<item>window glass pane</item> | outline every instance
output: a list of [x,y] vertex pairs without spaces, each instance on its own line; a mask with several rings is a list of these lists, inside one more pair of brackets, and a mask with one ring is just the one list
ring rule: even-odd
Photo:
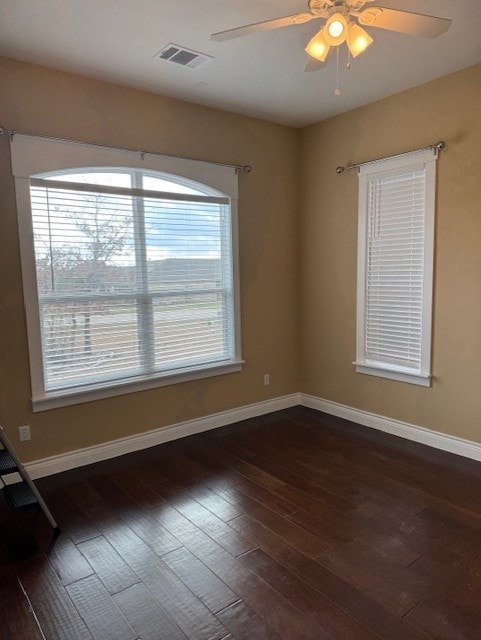
[[154,299],[155,354],[156,367],[162,369],[174,362],[186,366],[190,364],[226,359],[226,346],[225,341],[228,334],[226,324],[222,294],[216,293],[205,293],[203,294],[167,295]]
[[64,388],[101,380],[123,377],[127,374],[133,375],[139,368],[139,361],[137,331],[137,315],[135,302],[131,300],[104,301],[93,299],[76,302],[44,301],[41,305],[42,329],[46,383],[46,389]]
[[32,214],[39,294],[60,293],[118,291],[131,290],[136,285],[135,250],[132,198],[123,196],[114,196],[57,189],[45,189],[41,187],[31,187]]
[[58,181],[73,182],[119,187],[130,188],[132,180],[132,172],[128,173],[103,171],[96,171],[92,172],[76,172],[65,174],[50,174],[43,176],[44,178]]
[[[194,182],[188,186],[162,176],[144,175],[136,170],[113,172],[94,169],[44,176],[54,180],[115,187],[142,187],[179,194],[179,199],[150,198],[132,194],[101,193],[93,186],[84,191],[74,186],[62,187],[39,179],[30,188],[45,385],[46,390],[62,389],[137,376],[150,376],[163,371],[178,372],[188,367],[230,360],[235,356],[230,206],[205,197],[213,191],[208,186],[201,193]],[[182,194],[190,196],[189,200],[182,199]]]
[[361,366],[361,372],[428,386],[430,373],[433,246],[434,242],[435,168],[436,157],[430,152],[414,152],[408,157],[377,161],[373,166],[366,165],[360,169],[360,240],[358,250],[358,270],[357,365]]
[[148,190],[161,191],[166,192],[184,194],[199,194],[206,193],[206,190],[201,191],[196,188],[190,187],[181,183],[163,178],[154,177],[150,175],[143,175],[143,189]]
[[220,268],[223,227],[222,222],[224,205],[205,203],[189,203],[170,201],[147,200],[144,201],[145,211],[146,250],[147,254],[149,286],[154,290],[165,287],[183,289],[214,287],[218,285],[220,277]]
[[380,179],[374,178],[368,181],[368,226],[366,312],[366,358],[374,362],[398,365],[419,372],[421,368],[422,340],[423,288],[425,194],[425,171],[401,173]]

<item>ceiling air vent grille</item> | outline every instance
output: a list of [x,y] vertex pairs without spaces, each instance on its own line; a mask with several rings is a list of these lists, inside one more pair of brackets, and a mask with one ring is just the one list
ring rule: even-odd
[[190,50],[175,44],[170,43],[155,55],[155,58],[177,64],[181,66],[192,68],[197,68],[213,59],[212,57],[201,53]]

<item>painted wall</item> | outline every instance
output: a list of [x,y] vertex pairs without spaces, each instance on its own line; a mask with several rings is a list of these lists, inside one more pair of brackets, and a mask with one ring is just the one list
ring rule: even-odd
[[[302,159],[300,245],[302,372],[302,391],[315,396],[475,441],[481,441],[481,65],[470,68],[304,129],[301,133],[301,155]],[[355,359],[357,224],[358,179],[355,170],[338,176],[334,169],[339,165],[387,156],[428,145],[442,139],[447,141],[447,150],[442,152],[438,165],[433,349],[433,383],[430,389],[355,373],[352,363]]]
[[[11,176],[8,138],[0,138],[0,422],[5,426],[21,457],[27,461],[91,445],[294,392],[299,391],[298,298],[298,131],[289,128],[210,109],[3,58],[0,62],[0,124],[21,131],[210,160],[220,162],[253,165],[252,174],[240,176],[239,220],[242,333],[243,355],[247,364],[242,372],[34,414],[30,406],[30,383],[13,180]],[[30,423],[33,440],[29,443],[17,444],[17,426]],[[270,373],[271,386],[263,386],[263,373]]]
[[[7,138],[0,139],[0,419],[26,462],[298,391],[465,438],[481,442],[481,157],[481,64],[300,131],[122,87],[0,58],[0,123],[11,129],[130,148],[146,148],[164,153],[230,163],[253,164],[253,173],[240,176],[240,255],[242,334],[245,369],[239,373],[33,414],[30,405],[30,384],[14,193]],[[433,385],[429,389],[354,373],[355,341],[357,222],[357,177],[354,171],[337,177],[334,167],[361,160],[385,156],[426,145],[443,138],[449,143],[438,164],[438,178],[433,349]],[[23,423],[32,425],[32,442],[19,445],[16,428]],[[272,385],[264,388],[261,377],[269,372]]]

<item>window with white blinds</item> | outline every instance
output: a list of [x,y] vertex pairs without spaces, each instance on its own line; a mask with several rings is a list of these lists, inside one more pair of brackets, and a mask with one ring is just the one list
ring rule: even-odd
[[[94,167],[37,174],[28,178],[30,247],[24,236],[22,243],[25,271],[34,266],[35,286],[25,279],[34,408],[39,409],[121,393],[126,386],[133,390],[239,370],[241,364],[238,337],[235,232],[231,197],[208,185],[167,173],[135,168]],[[62,402],[69,395],[72,401]]]
[[435,165],[437,155],[432,151],[409,154],[401,158],[380,161],[362,166],[360,175],[358,287],[357,371],[427,386],[430,382],[433,251],[434,237]]

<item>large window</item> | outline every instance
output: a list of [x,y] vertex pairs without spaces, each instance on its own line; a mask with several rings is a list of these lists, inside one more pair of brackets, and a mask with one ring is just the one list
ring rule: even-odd
[[[30,242],[23,241],[24,269],[35,266],[34,287],[27,277],[26,294],[34,407],[43,408],[94,397],[112,395],[121,389],[151,386],[238,370],[240,366],[236,307],[235,240],[232,198],[210,185],[178,175],[150,169],[109,166],[93,166],[29,174],[28,190]],[[20,204],[25,180],[19,179]],[[24,235],[26,224],[24,214],[21,226]]]
[[428,386],[431,378],[431,325],[436,156],[433,151],[412,153],[400,158],[370,163],[362,167],[360,173],[358,275],[357,351],[356,368],[358,372]]

